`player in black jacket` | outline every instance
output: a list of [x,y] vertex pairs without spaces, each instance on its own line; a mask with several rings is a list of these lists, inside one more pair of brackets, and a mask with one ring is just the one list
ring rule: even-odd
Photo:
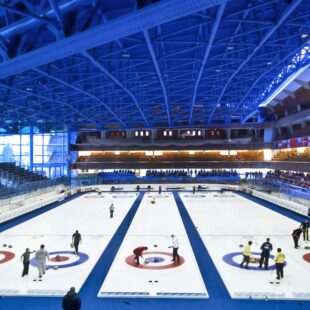
[[268,267],[270,252],[271,252],[273,248],[269,238],[268,238],[265,240],[267,241],[262,244],[260,249],[262,250],[261,256],[259,264],[259,269],[260,267],[261,269],[264,262],[264,267],[267,271]]
[[302,229],[303,235],[303,240],[305,241],[309,241],[309,224],[308,220],[306,220],[302,222],[300,226],[300,229]]

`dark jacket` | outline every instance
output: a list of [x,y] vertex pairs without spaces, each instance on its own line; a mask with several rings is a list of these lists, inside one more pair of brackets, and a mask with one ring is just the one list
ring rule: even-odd
[[65,310],[77,310],[81,309],[81,302],[80,298],[77,294],[77,293],[72,291],[68,291],[68,293],[63,297],[62,302],[62,308]]
[[309,229],[309,222],[304,221],[304,222],[301,223],[300,228],[301,229],[304,231],[308,229]]
[[269,242],[267,241],[263,243],[260,249],[265,253],[263,254],[269,254],[273,249],[272,244]]
[[292,234],[293,238],[299,239],[300,236],[302,232],[303,231],[299,228],[300,229],[295,229]]
[[145,252],[145,247],[143,246],[141,247],[137,247],[139,248],[134,249],[133,253],[137,256],[141,256],[142,258],[142,254],[144,250]]

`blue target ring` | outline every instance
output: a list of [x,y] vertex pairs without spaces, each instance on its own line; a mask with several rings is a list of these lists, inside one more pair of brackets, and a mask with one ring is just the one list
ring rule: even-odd
[[153,263],[160,263],[165,261],[166,260],[162,257],[154,256],[150,257],[145,258],[150,262]]
[[[238,256],[242,256],[243,258],[243,253],[241,252],[235,252],[224,255],[223,258],[224,262],[234,267],[236,267],[240,268],[240,263],[234,261],[234,258]],[[265,270],[263,266],[262,268],[250,266],[251,263],[250,263],[247,269],[250,270],[266,271],[270,270],[275,270],[276,268],[276,264],[270,265],[267,270]],[[255,252],[254,252],[250,254],[252,254],[259,257],[260,259],[261,253]],[[269,260],[274,261],[274,256],[272,255],[270,255]],[[285,261],[284,266],[284,268],[287,264]]]
[[[70,263],[64,264],[59,264],[51,265],[47,264],[46,267],[51,268],[52,268],[55,266],[57,266],[59,268],[67,268],[79,265],[86,262],[89,258],[90,257],[86,254],[81,252],[79,252],[79,259],[76,261]],[[54,254],[58,255],[63,254],[70,254],[75,255],[75,252],[71,251],[56,251],[54,252],[49,252],[49,255],[54,255]],[[37,263],[35,258],[31,258],[30,263],[33,267],[37,267]]]

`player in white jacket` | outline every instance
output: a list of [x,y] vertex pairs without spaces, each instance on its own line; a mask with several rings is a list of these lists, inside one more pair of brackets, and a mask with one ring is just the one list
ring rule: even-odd
[[39,272],[39,278],[42,278],[42,275],[45,274],[46,266],[46,260],[49,260],[49,256],[48,252],[43,248],[46,247],[42,244],[40,247],[40,249],[36,252],[35,256],[36,262],[37,260],[37,265]]

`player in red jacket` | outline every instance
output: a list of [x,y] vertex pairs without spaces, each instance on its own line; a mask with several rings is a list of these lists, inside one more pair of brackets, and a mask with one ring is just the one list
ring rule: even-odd
[[134,250],[133,252],[135,256],[135,258],[134,258],[136,262],[139,266],[140,263],[139,262],[139,257],[143,258],[142,253],[143,255],[143,251],[147,250],[149,248],[142,246],[140,247],[139,247],[135,249]]

